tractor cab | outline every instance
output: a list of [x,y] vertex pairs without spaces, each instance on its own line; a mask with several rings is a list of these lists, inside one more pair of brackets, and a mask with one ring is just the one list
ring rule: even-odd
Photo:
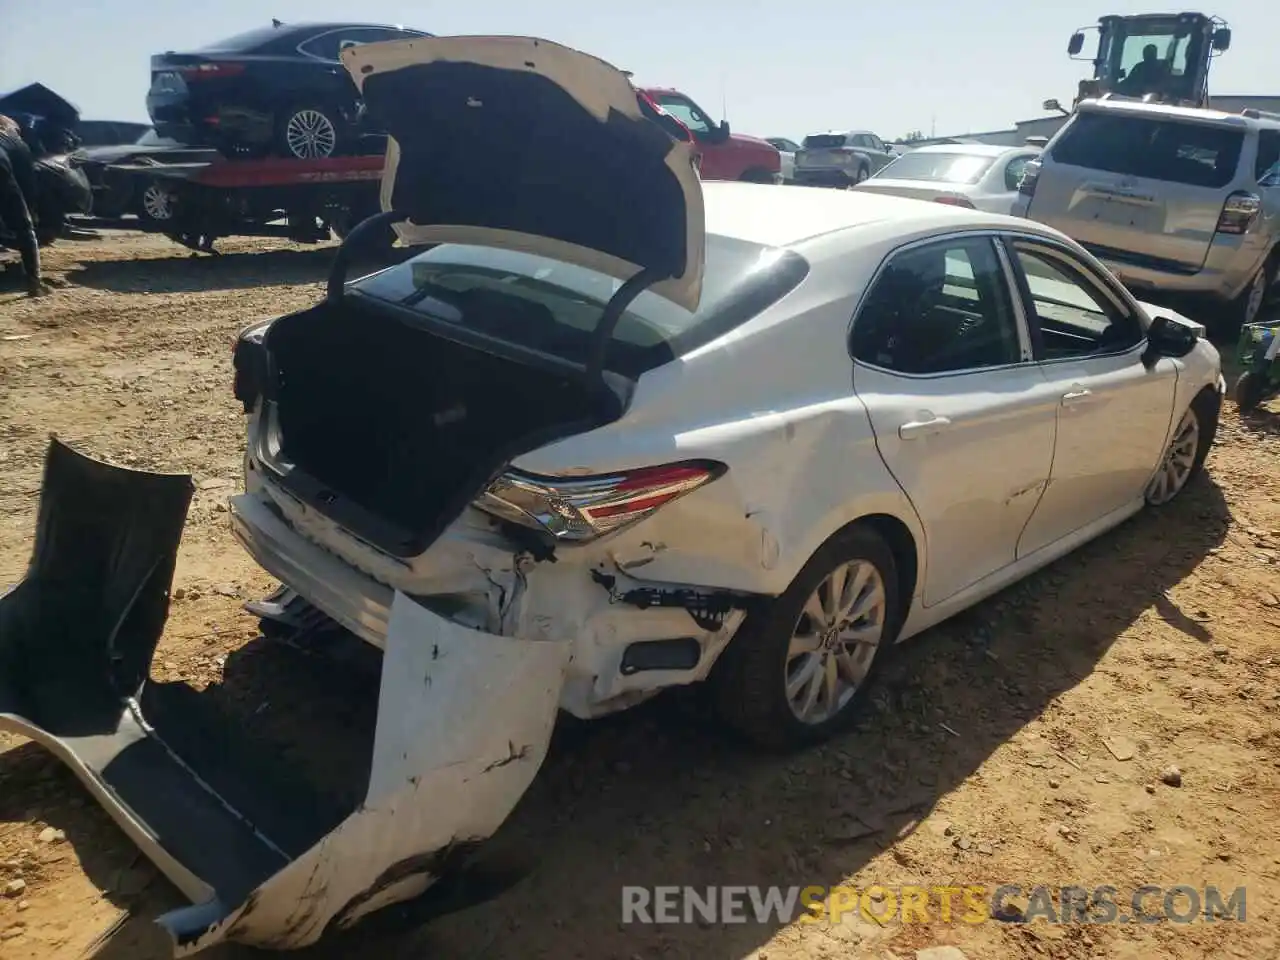
[[1174,14],[1108,15],[1101,18],[1096,26],[1079,29],[1070,39],[1067,53],[1074,59],[1082,59],[1086,30],[1096,30],[1098,34],[1096,52],[1093,57],[1093,76],[1080,82],[1076,101],[1106,95],[1202,108],[1208,101],[1208,73],[1211,58],[1229,48],[1232,33],[1222,19],[1200,13],[1185,12]]

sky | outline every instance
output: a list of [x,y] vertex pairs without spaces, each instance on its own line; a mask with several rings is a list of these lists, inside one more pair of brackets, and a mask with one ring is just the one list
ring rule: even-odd
[[[1069,60],[1065,46],[1074,29],[1095,23],[1101,14],[1175,11],[1134,0],[1095,0],[1091,5],[1053,0],[988,0],[966,4],[943,0],[897,0],[873,5],[836,0],[761,3],[721,0],[643,0],[627,4],[585,0],[487,0],[434,5],[388,0],[0,0],[0,92],[39,80],[78,106],[86,119],[145,120],[151,54],[197,47],[271,21],[351,21],[405,25],[436,34],[497,34],[537,36],[584,50],[634,73],[636,84],[678,87],[717,119],[725,115],[736,132],[796,139],[820,130],[863,128],[894,139],[914,130],[942,135],[1008,128],[1016,121],[1044,115],[1040,103],[1050,97],[1068,103],[1090,64]],[[1280,60],[1273,48],[1280,31],[1280,5],[1273,0],[1223,0],[1203,11],[1225,18],[1233,29],[1232,47],[1213,65],[1209,89],[1220,94],[1280,94]]]

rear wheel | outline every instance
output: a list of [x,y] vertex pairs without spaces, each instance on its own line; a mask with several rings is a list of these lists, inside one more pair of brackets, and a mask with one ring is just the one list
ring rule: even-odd
[[833,536],[809,560],[786,591],[766,607],[750,613],[712,672],[712,692],[718,711],[725,721],[761,746],[772,748],[795,748],[824,740],[849,725],[882,653],[891,645],[897,633],[898,585],[894,555],[885,542],[871,530],[855,526]]
[[281,115],[277,137],[279,150],[282,156],[304,159],[321,159],[336,155],[341,145],[340,122],[334,110],[313,105],[297,105],[285,111]]
[[865,165],[860,165],[855,172],[853,179],[853,184],[856,185],[868,179],[870,175],[870,169]]
[[1233,329],[1255,322],[1261,313],[1271,287],[1276,279],[1277,259],[1274,253],[1259,270],[1246,288],[1232,304],[1231,319]]
[[740,179],[744,182],[772,184],[774,181],[773,175],[767,171],[759,168],[753,168],[744,172]]

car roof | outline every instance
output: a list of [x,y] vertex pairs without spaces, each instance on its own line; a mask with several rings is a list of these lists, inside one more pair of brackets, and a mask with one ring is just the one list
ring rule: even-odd
[[1243,113],[1229,113],[1221,110],[1145,102],[1134,100],[1093,99],[1082,101],[1077,108],[1080,112],[1119,114],[1133,116],[1155,116],[1170,119],[1183,119],[1202,123],[1206,122],[1248,129],[1260,126],[1269,129],[1280,127],[1280,121],[1276,117],[1267,115],[1251,117]]
[[805,135],[806,138],[816,136],[832,136],[871,135],[875,136],[874,132],[870,130],[861,128],[853,128],[849,129],[830,129],[809,133]]
[[972,143],[955,143],[953,144],[931,144],[915,148],[911,153],[963,153],[978,156],[992,156],[996,157],[1011,152],[1035,152],[1040,148],[1030,145],[1022,145],[1018,146]]
[[[1012,218],[973,210],[889,195],[798,186],[759,184],[728,181],[705,181],[703,186],[706,232],[772,247],[793,247],[812,239],[852,228],[868,228],[868,242],[878,241],[882,236],[894,232],[913,233],[936,226],[943,229],[982,228],[1008,228]],[[1020,226],[1031,222],[1018,220]]]

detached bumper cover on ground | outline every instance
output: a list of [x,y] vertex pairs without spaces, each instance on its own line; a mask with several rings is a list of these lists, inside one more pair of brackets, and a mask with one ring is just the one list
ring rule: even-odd
[[182,955],[227,939],[278,949],[314,943],[327,929],[346,927],[373,910],[418,895],[501,825],[530,784],[546,753],[568,658],[568,642],[503,638],[452,623],[399,593],[392,602],[367,792],[355,812],[336,811],[281,776],[270,760],[254,768],[249,745],[241,752],[224,731],[201,730],[190,687],[151,683],[146,677],[165,622],[175,560],[192,488],[190,477],[131,471],[88,459],[55,440],[49,448],[33,560],[26,580],[0,600],[0,726],[38,741],[67,763],[137,845],[195,904],[160,917]]

